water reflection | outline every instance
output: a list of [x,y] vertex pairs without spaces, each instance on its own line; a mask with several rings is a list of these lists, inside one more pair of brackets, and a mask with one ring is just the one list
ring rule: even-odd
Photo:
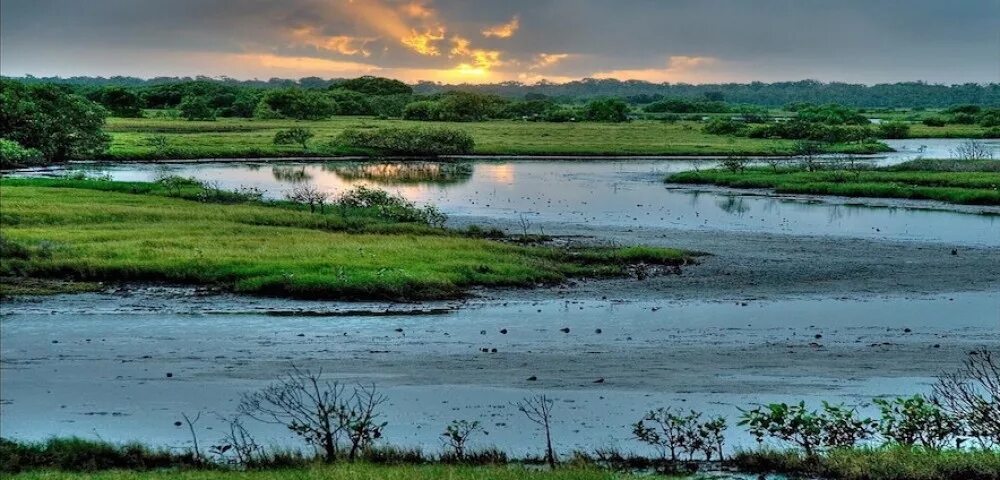
[[[259,163],[105,164],[101,170],[119,181],[150,181],[162,173],[197,178],[230,190],[242,186],[260,188],[268,198],[282,198],[290,183],[306,181],[334,195],[362,185],[386,190],[420,204],[433,204],[449,215],[481,217],[486,224],[493,220],[517,223],[522,216],[538,226],[554,222],[639,230],[650,228],[774,233],[800,235],[818,235],[910,241],[945,242],[956,245],[979,245],[1000,246],[1000,215],[982,215],[913,208],[887,208],[741,194],[708,189],[699,192],[665,185],[663,179],[669,173],[693,169],[692,160],[634,158],[607,160],[587,159],[503,159],[450,162],[343,162],[263,164]],[[57,168],[33,174],[62,175]]]
[[720,209],[729,214],[740,215],[750,210],[750,207],[742,196],[734,195],[726,195],[716,203]]
[[334,173],[339,178],[349,182],[366,181],[376,185],[388,186],[399,185],[427,184],[440,185],[452,185],[464,183],[471,179],[473,172],[473,164],[466,162],[394,162],[388,163],[354,162],[348,163],[340,162],[323,164],[321,168],[325,171]]
[[274,179],[280,182],[296,184],[306,183],[314,178],[306,170],[305,166],[297,167],[291,167],[277,166],[272,168],[272,172]]

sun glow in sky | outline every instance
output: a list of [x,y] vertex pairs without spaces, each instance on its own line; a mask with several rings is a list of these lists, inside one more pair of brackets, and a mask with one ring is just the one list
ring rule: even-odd
[[586,78],[611,78],[686,83],[796,80],[805,78],[866,83],[919,80],[948,83],[1000,81],[1000,37],[995,34],[995,20],[1000,17],[1000,3],[995,0],[912,0],[902,8],[898,2],[871,0],[824,2],[777,0],[507,0],[294,0],[272,1],[222,0],[4,0],[0,5],[0,69],[4,75],[110,75],[159,76],[202,75],[244,78],[380,75],[412,82],[423,80],[446,82],[565,81]]

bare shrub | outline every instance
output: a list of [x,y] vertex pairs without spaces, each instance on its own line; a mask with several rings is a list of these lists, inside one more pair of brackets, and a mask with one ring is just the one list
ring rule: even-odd
[[329,193],[320,190],[315,186],[306,184],[294,187],[291,191],[286,193],[286,198],[290,201],[297,203],[303,204],[308,206],[311,212],[315,213],[317,206],[322,214],[326,203],[330,197]]
[[949,414],[957,418],[962,422],[966,435],[978,441],[984,448],[1000,445],[1000,362],[990,350],[981,349],[969,353],[961,368],[953,372],[942,374],[933,388],[933,401]]
[[555,402],[546,395],[542,394],[530,397],[527,397],[516,403],[516,407],[531,421],[542,427],[545,435],[546,445],[545,459],[551,468],[555,468],[557,461],[556,453],[553,448],[551,436],[551,413]]
[[728,157],[721,162],[721,166],[726,169],[734,173],[744,172],[751,161],[747,157]]
[[348,459],[353,460],[375,440],[379,438],[386,423],[379,421],[379,409],[388,399],[377,392],[375,386],[357,386],[348,393],[346,387],[336,382],[321,381],[322,371],[315,373],[293,366],[291,371],[283,378],[260,391],[244,395],[239,406],[240,413],[263,422],[282,425],[322,452],[326,461],[331,462],[336,460],[343,445],[349,445]]
[[249,432],[243,423],[239,415],[229,418],[222,418],[227,423],[229,430],[219,443],[210,447],[209,451],[217,457],[224,463],[242,466],[253,466],[264,460],[264,449]]
[[680,460],[679,453],[686,453],[687,460],[692,461],[700,454],[710,462],[715,454],[721,459],[724,440],[724,433],[727,427],[725,419],[719,416],[701,423],[702,414],[693,410],[686,414],[675,413],[670,407],[650,411],[639,421],[632,426],[635,438],[657,449],[661,462],[675,463]]
[[993,153],[987,146],[978,140],[971,139],[952,149],[952,157],[962,160],[989,160],[993,158]]
[[470,437],[477,432],[482,431],[479,421],[455,420],[448,425],[442,435],[448,445],[452,450],[457,460],[464,460],[466,453],[466,446]]

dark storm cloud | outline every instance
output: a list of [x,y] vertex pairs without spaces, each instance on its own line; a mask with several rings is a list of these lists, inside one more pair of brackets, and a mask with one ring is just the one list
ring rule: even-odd
[[[36,74],[205,74],[266,77],[299,73],[332,76],[373,73],[405,77],[468,81],[562,79],[590,76],[625,76],[660,81],[737,81],[811,78],[865,82],[916,80],[947,82],[1000,82],[1000,1],[776,0],[510,0],[506,2],[445,0],[169,0],[4,0],[0,5],[0,69],[5,75]],[[510,36],[482,35],[484,28],[513,24]]]

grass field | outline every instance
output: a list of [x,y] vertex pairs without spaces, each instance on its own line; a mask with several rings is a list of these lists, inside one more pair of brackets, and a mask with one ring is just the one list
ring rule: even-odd
[[[981,205],[1000,205],[1000,171],[997,171],[995,162],[978,162],[979,167],[984,171],[948,171],[966,168],[961,161],[928,161],[920,160],[921,164],[903,164],[898,166],[871,170],[832,170],[806,171],[795,168],[784,168],[756,167],[737,172],[722,169],[681,172],[667,178],[667,183],[707,184],[738,188],[766,188],[781,193],[831,195],[854,197],[925,199],[958,204]],[[912,170],[922,165],[927,170]]]
[[779,473],[788,475],[792,478],[823,478],[841,480],[1000,480],[1000,452],[976,450],[933,450],[914,447],[887,447],[883,448],[855,448],[829,451],[814,458],[808,458],[799,451],[756,451],[739,453],[733,459],[734,466],[747,473]]
[[[476,139],[475,154],[492,155],[785,155],[793,153],[796,142],[788,140],[754,139],[704,134],[698,122],[682,122],[636,121],[628,123],[553,123],[510,121],[451,123],[386,120],[358,117],[341,117],[322,121],[223,119],[207,122],[196,122],[173,119],[110,119],[106,129],[112,135],[112,143],[105,157],[116,160],[137,160],[163,158],[220,158],[245,157],[326,156],[355,153],[339,147],[324,146],[346,128],[363,128],[393,126],[445,126],[468,131]],[[298,126],[311,129],[316,135],[305,152],[300,146],[272,145],[274,135],[278,130]],[[849,153],[870,153],[872,147],[854,144],[831,145],[830,151]],[[167,140],[166,148],[152,146],[149,139],[160,134]]]
[[[474,467],[434,465],[422,466],[381,466],[361,464],[340,464],[332,466],[319,466],[280,470],[254,471],[171,471],[149,472],[113,471],[90,473],[74,473],[51,471],[28,472],[6,477],[12,480],[53,480],[57,479],[80,480],[289,480],[609,480],[639,477],[602,470],[579,468],[563,468],[552,471],[508,466]],[[656,477],[666,479],[679,477]]]
[[5,238],[0,272],[31,278],[72,279],[82,281],[160,281],[213,286],[242,293],[309,298],[352,299],[425,299],[458,297],[469,287],[529,286],[556,283],[571,277],[623,275],[633,263],[682,264],[688,256],[677,250],[639,247],[623,248],[565,248],[526,246],[476,238],[416,223],[401,223],[379,218],[377,211],[326,209],[325,214],[283,204],[222,204],[164,196],[151,184],[82,180],[0,179],[0,223]]

